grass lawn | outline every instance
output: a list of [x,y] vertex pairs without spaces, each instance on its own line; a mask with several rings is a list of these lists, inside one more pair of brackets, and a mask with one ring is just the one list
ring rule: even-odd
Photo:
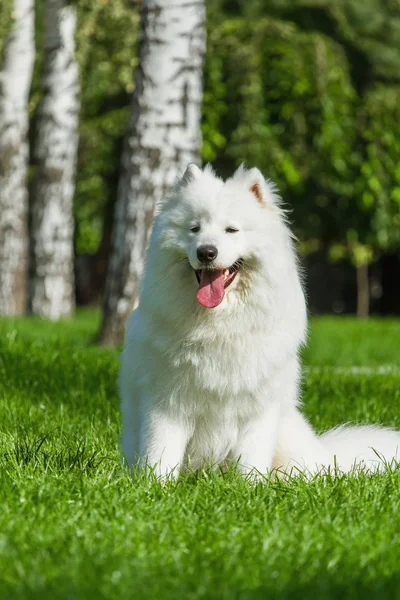
[[[315,479],[311,483],[266,481],[253,487],[232,472],[223,477],[209,472],[197,477],[191,475],[163,487],[152,481],[133,482],[120,468],[118,442],[120,426],[116,379],[118,367],[118,353],[92,345],[99,316],[83,311],[71,322],[53,324],[31,319],[0,320],[0,599],[84,599],[249,599],[400,598],[400,471],[382,475]],[[321,318],[313,320],[309,346],[304,353],[306,368],[303,394],[306,413],[319,431],[343,421],[381,422],[400,427],[400,320],[358,322],[349,318]]]

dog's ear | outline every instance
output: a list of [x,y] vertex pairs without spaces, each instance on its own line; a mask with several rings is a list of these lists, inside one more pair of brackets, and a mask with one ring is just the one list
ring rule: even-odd
[[264,206],[274,206],[279,204],[279,198],[276,187],[272,182],[266,180],[258,168],[246,169],[243,164],[235,171],[233,178],[242,181],[260,204]]
[[179,179],[178,184],[180,186],[184,186],[196,179],[202,174],[202,170],[194,163],[189,163],[182,177]]
[[248,171],[248,183],[250,191],[253,193],[259,203],[263,205],[267,205],[267,201],[265,191],[265,180],[261,172],[257,168],[253,168]]

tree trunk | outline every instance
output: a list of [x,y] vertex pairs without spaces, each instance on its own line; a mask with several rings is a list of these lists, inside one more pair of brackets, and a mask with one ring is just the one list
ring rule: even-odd
[[27,206],[28,202],[26,180],[29,150],[27,138],[28,124],[28,101],[35,53],[34,40],[34,0],[15,0],[13,13],[14,19],[13,29],[5,44],[3,69],[0,74],[0,314],[10,316],[24,313],[26,307],[28,248],[27,225]]
[[370,293],[369,286],[368,265],[364,264],[356,267],[357,275],[357,316],[362,318],[364,317],[368,317],[369,313],[369,307]]
[[136,84],[127,138],[123,152],[121,174],[118,189],[112,251],[105,291],[103,319],[100,335],[100,342],[108,344],[114,344],[122,341],[127,320],[136,298],[155,205],[170,189],[176,177],[191,162],[199,163],[201,140],[200,125],[202,90],[202,71],[205,48],[205,9],[203,0],[143,0],[139,44],[139,64],[136,74]]
[[30,304],[32,313],[56,320],[71,314],[75,306],[74,283],[74,238],[73,199],[75,184],[79,115],[79,75],[78,66],[74,56],[75,44],[76,15],[73,6],[64,6],[63,0],[45,0],[45,60],[42,84],[43,95],[38,111],[36,138],[34,150],[35,171],[32,202],[32,268],[30,286]]

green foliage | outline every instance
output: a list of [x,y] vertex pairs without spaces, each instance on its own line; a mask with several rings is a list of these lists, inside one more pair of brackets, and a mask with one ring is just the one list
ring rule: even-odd
[[382,252],[390,251],[399,244],[400,197],[398,168],[400,136],[397,125],[400,102],[398,92],[400,49],[400,4],[396,1],[385,3],[378,0],[342,0],[332,3],[327,0],[285,0],[246,2],[239,0],[234,3],[221,2],[213,10],[206,67],[206,90],[204,104],[204,159],[213,161],[222,174],[227,175],[241,162],[258,166],[277,183],[285,199],[292,208],[295,230],[303,241],[302,248],[306,253],[325,246],[333,260],[349,256],[356,265],[370,262]]
[[[79,312],[77,319],[56,324],[36,319],[0,319],[0,597],[10,599],[100,598],[127,599],[225,599],[361,598],[387,599],[399,597],[400,470],[370,477],[365,475],[333,477],[330,473],[306,483],[300,476],[288,481],[267,480],[253,486],[233,471],[224,475],[210,471],[161,485],[150,477],[132,481],[119,462],[120,417],[116,385],[118,362],[116,351],[90,346],[100,315]],[[319,319],[313,322],[304,386],[304,401],[307,415],[318,430],[352,419],[366,422],[381,421],[400,427],[398,406],[400,377],[398,368],[386,373],[334,369],[333,365],[371,364],[399,362],[398,349],[399,324],[393,321],[356,322],[351,319]]]
[[75,209],[78,229],[77,234],[77,253],[93,253],[98,247],[101,237],[103,225],[103,215],[107,213],[107,204],[112,203],[116,194],[122,142],[126,130],[129,113],[130,98],[133,91],[133,79],[137,58],[137,49],[138,10],[131,0],[79,0],[78,11],[77,56],[80,64],[82,85],[80,143]]
[[6,41],[6,37],[10,30],[12,26],[12,22],[13,0],[3,0],[0,4],[0,65],[5,42]]
[[[341,217],[344,202],[348,203],[352,193],[352,165],[345,159],[350,155],[354,134],[355,93],[353,89],[345,55],[341,47],[327,37],[317,34],[306,34],[298,30],[295,25],[268,18],[251,23],[238,19],[224,22],[210,34],[208,59],[212,76],[206,70],[206,89],[212,99],[217,98],[217,105],[209,110],[209,97],[205,97],[205,112],[204,136],[218,123],[217,129],[221,135],[213,148],[210,136],[205,147],[205,159],[212,159],[225,175],[243,161],[251,165],[255,164],[277,183],[285,198],[295,209],[295,221],[298,228],[310,237],[326,237],[334,235],[335,224]],[[221,150],[221,139],[225,144]]]
[[366,238],[373,246],[383,250],[390,249],[400,243],[400,136],[395,124],[400,122],[400,86],[384,86],[378,83],[365,97],[360,116],[361,126],[361,140],[362,144],[360,151],[362,158],[359,177],[356,183],[356,191],[360,208],[371,215],[371,228],[367,233]]
[[[236,0],[238,12],[253,19],[267,13],[295,23],[303,30],[323,32],[341,43],[354,70],[353,75],[358,87],[363,88],[370,80],[375,78],[400,80],[398,67],[400,56],[399,36],[400,32],[400,0],[334,0],[272,0],[253,0],[252,4],[244,0]],[[221,4],[221,10],[227,10],[227,5],[231,3],[227,0]]]

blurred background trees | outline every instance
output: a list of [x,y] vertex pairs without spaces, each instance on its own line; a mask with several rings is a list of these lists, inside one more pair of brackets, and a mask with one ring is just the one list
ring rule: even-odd
[[22,314],[25,310],[27,298],[28,246],[28,209],[27,176],[29,148],[28,143],[28,101],[35,55],[34,40],[34,0],[16,0],[12,3],[7,1],[0,11],[0,49],[1,53],[0,68],[0,313],[6,315]]
[[[311,310],[319,311],[353,312],[400,312],[400,127],[400,0],[260,0],[215,0],[208,2],[207,24],[208,32],[202,112],[202,160],[211,162],[224,177],[242,162],[260,167],[266,176],[275,180],[292,211],[291,217],[307,269]],[[138,57],[139,2],[131,0],[78,0],[77,11],[76,53],[81,73],[80,139],[74,201],[76,298],[79,303],[99,302],[104,293],[124,137],[127,132]],[[39,141],[38,125],[43,89],[40,84],[44,63],[44,0],[36,0],[36,64],[29,105],[33,146]],[[0,46],[4,65],[4,46],[12,27],[12,2],[5,0],[0,9]],[[34,181],[35,160],[30,171]]]

